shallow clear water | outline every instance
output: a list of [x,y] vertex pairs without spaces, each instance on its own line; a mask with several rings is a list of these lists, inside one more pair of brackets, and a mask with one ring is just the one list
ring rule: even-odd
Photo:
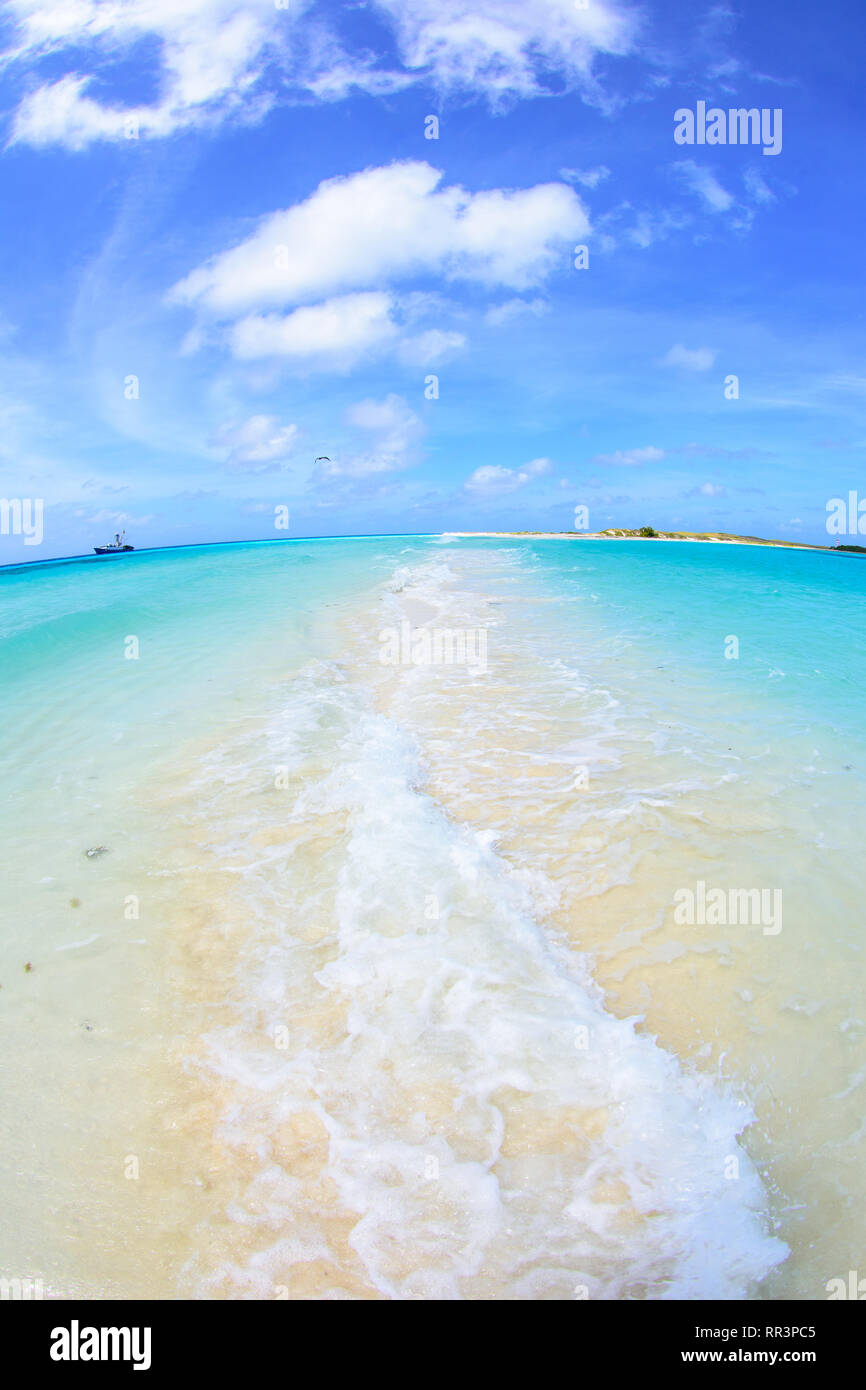
[[[6,1161],[0,1266],[62,1292],[198,1297],[617,1298],[825,1296],[824,1283],[856,1266],[863,1239],[862,1098],[866,1060],[858,863],[865,748],[858,701],[866,666],[863,568],[858,560],[797,551],[687,544],[393,538],[196,548],[0,575],[5,869],[0,955]],[[469,635],[475,663],[382,664],[385,635],[428,628]],[[699,886],[738,895],[741,921],[677,909]]]

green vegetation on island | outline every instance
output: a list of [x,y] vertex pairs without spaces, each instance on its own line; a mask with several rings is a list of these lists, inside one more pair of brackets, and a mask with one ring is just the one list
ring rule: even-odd
[[801,541],[792,541],[718,532],[657,531],[650,526],[644,526],[636,529],[620,528],[608,528],[600,532],[592,533],[574,532],[576,537],[590,539],[643,539],[650,538],[671,540],[715,542],[835,551],[866,554],[866,547],[855,545],[820,546]]

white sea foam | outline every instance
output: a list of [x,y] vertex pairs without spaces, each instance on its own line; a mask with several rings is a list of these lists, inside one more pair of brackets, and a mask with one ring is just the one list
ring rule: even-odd
[[[581,957],[545,928],[537,912],[559,895],[542,873],[516,869],[498,855],[491,835],[454,821],[425,789],[427,775],[416,740],[398,721],[374,710],[364,687],[319,665],[299,681],[270,728],[269,748],[305,750],[284,822],[294,828],[290,858],[278,847],[269,867],[260,858],[249,889],[260,894],[236,983],[237,1022],[208,1034],[209,1066],[231,1089],[221,1132],[231,1148],[260,1151],[261,1161],[229,1213],[248,1243],[216,1267],[195,1263],[199,1288],[260,1296],[317,1259],[338,1270],[356,1260],[369,1287],[391,1298],[568,1297],[585,1285],[590,1297],[738,1298],[786,1256],[785,1246],[768,1232],[763,1186],[736,1138],[751,1119],[749,1107],[718,1082],[685,1068],[631,1021],[608,1013]],[[298,1180],[270,1143],[274,1127],[302,1114],[314,1115],[327,1136],[317,1183]],[[466,599],[448,597],[441,574],[422,566],[401,573],[389,596],[410,589],[454,616]],[[348,1224],[348,1254],[323,1236],[321,1183],[330,1184],[329,1204]],[[278,906],[297,892],[307,919],[328,919],[323,937]],[[281,1024],[287,1026],[288,1046],[277,1051],[271,1039]],[[344,1282],[337,1272],[324,1296],[339,1296]],[[321,851],[322,828],[337,826],[326,852]],[[418,686],[416,672],[400,673],[406,691]],[[284,881],[271,877],[278,860]]]

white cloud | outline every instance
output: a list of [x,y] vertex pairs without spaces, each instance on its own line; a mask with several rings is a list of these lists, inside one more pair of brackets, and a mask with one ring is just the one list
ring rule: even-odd
[[136,516],[126,512],[103,509],[90,515],[78,509],[72,514],[77,518],[83,519],[88,526],[100,526],[105,525],[120,528],[134,526],[146,526],[154,520],[153,514]]
[[624,234],[627,240],[645,250],[656,242],[664,239],[673,231],[681,229],[684,224],[683,220],[666,210],[655,212],[641,209],[635,216],[634,226],[626,229]]
[[635,467],[650,462],[658,462],[665,457],[664,451],[652,446],[605,454],[600,454],[593,457],[589,462],[605,466],[618,466]]
[[694,349],[688,349],[680,343],[671,348],[661,361],[661,365],[679,367],[692,371],[705,371],[712,367],[718,354],[715,350],[705,347]]
[[320,100],[333,102],[345,99],[359,90],[374,96],[388,95],[412,85],[418,80],[417,75],[378,67],[375,56],[369,53],[356,55],[346,53],[338,42],[322,41],[321,30],[317,45],[319,62],[297,78],[305,88]]
[[73,76],[65,76],[55,83],[40,87],[21,103],[13,125],[12,142],[24,142],[37,147],[58,143],[74,150],[83,148],[95,139],[123,139],[123,113],[105,108],[82,94],[89,79]]
[[328,458],[317,471],[318,479],[351,478],[357,479],[403,470],[418,460],[420,442],[425,431],[423,423],[403,398],[393,393],[380,401],[369,398],[352,405],[346,412],[345,421],[361,438],[360,450],[341,457]]
[[593,229],[598,249],[608,252],[614,251],[621,240],[644,249],[689,225],[693,219],[691,215],[666,209],[635,208],[627,199],[598,217],[594,223]]
[[776,201],[776,197],[763,177],[750,165],[744,174],[744,183],[749,193],[758,204],[768,204]]
[[597,53],[625,54],[633,47],[637,23],[636,13],[613,0],[593,0],[583,9],[570,0],[474,0],[470,6],[463,0],[379,0],[379,8],[389,12],[395,24],[404,67],[429,74],[442,86],[480,90],[493,99],[531,96],[550,89],[552,77],[569,87],[592,87],[592,61]]
[[712,211],[721,212],[729,210],[735,202],[733,196],[724,189],[715,176],[708,168],[691,160],[683,160],[674,165],[674,170],[690,190],[697,194]]
[[524,486],[533,480],[549,472],[552,466],[548,458],[538,458],[518,469],[510,469],[503,466],[492,465],[482,466],[475,470],[466,481],[464,490],[477,494],[490,494],[512,492]]
[[700,496],[713,497],[718,497],[726,495],[726,490],[724,486],[710,482],[706,482],[699,486],[690,490],[686,495],[690,497]]
[[[463,0],[379,0],[370,8],[396,32],[397,62],[383,67],[370,52],[349,52],[337,35],[341,14],[311,14],[311,0],[286,0],[282,9],[264,0],[64,0],[47,6],[43,0],[7,0],[6,8],[17,28],[7,57],[32,67],[49,58],[53,76],[24,97],[15,116],[12,139],[39,145],[58,143],[77,150],[96,140],[121,140],[127,120],[137,120],[142,136],[159,137],[229,119],[258,120],[275,101],[297,100],[304,91],[324,100],[340,100],[356,89],[382,95],[422,81],[481,92],[495,103],[564,88],[581,90],[588,99],[599,99],[592,68],[597,54],[626,54],[633,49],[637,25],[636,12],[614,0],[594,0],[583,10],[571,0],[475,0],[470,9]],[[94,76],[127,59],[135,46],[149,40],[152,56],[148,74],[159,94],[153,103],[130,107],[106,106],[87,93]]]
[[522,289],[543,280],[558,265],[563,245],[588,234],[589,221],[578,196],[563,184],[546,184],[518,190],[495,189],[471,193],[458,186],[438,188],[443,175],[424,162],[406,161],[324,181],[307,200],[265,217],[250,238],[193,271],[172,291],[175,299],[223,316],[250,309],[294,304],[350,290],[380,287],[386,281],[427,273]]
[[[404,363],[415,366],[434,366],[466,345],[465,335],[455,331],[433,328],[406,337],[395,319],[395,311],[404,316],[404,305],[390,294],[372,291],[335,297],[316,305],[302,306],[288,314],[249,315],[237,321],[228,332],[233,355],[240,360],[280,358],[305,371],[347,371],[361,361],[394,348]],[[186,340],[193,349],[204,335],[193,333]]]
[[[267,103],[256,89],[269,58],[283,47],[285,33],[302,9],[302,0],[286,0],[287,12],[272,10],[254,0],[131,0],[107,4],[100,0],[75,0],[47,6],[40,0],[9,0],[8,9],[18,22],[17,41],[7,55],[31,64],[42,58],[67,52],[74,70],[26,95],[15,116],[12,139],[36,145],[59,143],[78,150],[96,139],[127,139],[126,122],[136,121],[142,136],[166,136],[180,129],[202,125],[232,114],[260,116]],[[100,66],[122,59],[146,37],[157,40],[159,98],[151,105],[120,107],[104,106],[85,92],[92,78],[79,72],[85,52]]]
[[[327,180],[300,204],[265,217],[246,241],[206,262],[173,288],[169,299],[196,308],[200,320],[186,336],[185,349],[190,351],[224,333],[236,358],[280,358],[312,370],[348,370],[362,357],[392,349],[408,365],[432,366],[465,346],[465,334],[446,326],[423,327],[420,320],[446,311],[440,296],[414,290],[397,296],[382,286],[421,275],[474,280],[482,285],[526,289],[568,262],[564,249],[590,230],[586,213],[575,191],[561,184],[471,193],[459,187],[440,187],[442,174],[425,163],[410,161]],[[491,321],[502,322],[516,312],[542,313],[545,301],[513,299],[492,312]],[[213,326],[234,319],[224,331]]]
[[238,470],[249,472],[271,471],[291,453],[298,432],[296,424],[281,425],[277,417],[260,414],[251,417],[243,422],[224,425],[215,433],[211,442],[217,448],[226,451],[226,460],[229,466]]
[[583,170],[568,168],[560,168],[560,177],[570,183],[578,183],[582,186],[594,189],[604,180],[610,176],[610,169],[603,165],[594,168]]
[[115,494],[121,494],[130,490],[128,484],[115,485],[100,478],[90,478],[82,482],[81,489],[84,492],[97,492],[103,495]]
[[435,329],[427,330],[415,337],[407,338],[402,342],[399,351],[400,358],[409,365],[434,366],[453,353],[461,350],[466,344],[465,335],[455,331]]
[[348,369],[360,358],[390,343],[398,332],[391,316],[393,301],[388,294],[371,292],[337,297],[316,305],[300,307],[288,315],[247,315],[232,326],[230,339],[234,355],[242,360],[274,356],[292,359],[309,368]]
[[527,300],[520,298],[514,298],[489,308],[485,315],[485,321],[497,326],[519,316],[526,314],[538,316],[548,311],[549,305],[545,300],[538,298]]

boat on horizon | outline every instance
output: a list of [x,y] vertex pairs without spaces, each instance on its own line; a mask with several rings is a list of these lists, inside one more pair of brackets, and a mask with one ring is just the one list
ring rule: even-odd
[[115,554],[134,551],[134,546],[124,542],[125,530],[115,534],[114,541],[104,546],[94,546],[95,553],[99,555]]

